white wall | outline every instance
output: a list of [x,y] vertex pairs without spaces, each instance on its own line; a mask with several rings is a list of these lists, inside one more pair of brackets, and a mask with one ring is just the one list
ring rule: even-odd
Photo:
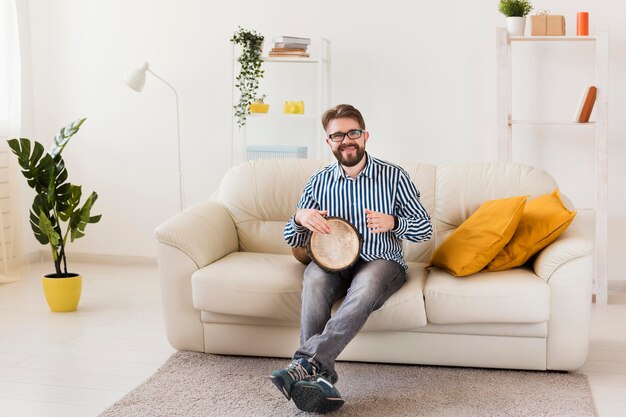
[[[187,204],[207,199],[231,163],[231,45],[228,40],[238,25],[258,30],[268,39],[279,34],[332,39],[333,103],[350,102],[362,110],[372,136],[367,148],[377,156],[397,162],[408,160],[439,164],[461,161],[492,161],[496,159],[495,27],[504,25],[504,17],[497,12],[497,1],[458,1],[442,2],[327,0],[306,3],[290,1],[110,0],[29,0],[32,52],[34,104],[34,131],[37,138],[47,143],[61,126],[84,115],[89,119],[65,152],[71,180],[83,185],[84,191],[97,190],[100,196],[95,208],[104,215],[101,224],[88,227],[86,237],[74,243],[70,252],[141,256],[154,256],[153,228],[177,211],[176,134],[174,96],[164,85],[149,76],[143,94],[137,94],[120,82],[125,72],[143,61],[149,61],[152,69],[176,87],[180,95],[182,147]],[[626,29],[623,18],[626,6],[613,0],[586,1],[556,0],[535,3],[535,9],[547,8],[566,17],[568,34],[575,34],[575,12],[589,10],[592,35],[597,24],[610,27],[610,279],[626,279],[626,267],[620,260],[626,234],[626,199],[618,181],[626,174],[624,145],[626,101],[621,93],[626,90]],[[593,50],[556,51],[546,47],[537,51],[521,51],[513,57],[520,69],[515,74],[515,108],[537,113],[552,112],[571,116],[583,85],[593,80],[593,64]],[[580,206],[592,202],[592,161],[591,129],[571,131],[529,129],[517,133],[528,142],[516,142],[514,159],[531,162],[554,174],[564,191]],[[39,249],[30,235],[30,251]],[[541,99],[537,91],[547,92],[550,99]],[[537,66],[543,61],[548,71]]]

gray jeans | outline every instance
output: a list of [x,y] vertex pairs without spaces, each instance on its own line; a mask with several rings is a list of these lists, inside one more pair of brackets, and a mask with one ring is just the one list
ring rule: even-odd
[[[402,266],[393,261],[379,259],[368,262],[359,260],[355,266],[339,273],[328,273],[312,262],[306,268],[303,282],[300,339],[301,346],[294,355],[294,359],[305,358],[312,359],[321,372],[326,372],[333,383],[338,379],[335,370],[335,359],[355,336],[363,326],[372,312],[381,307],[387,299],[403,285],[406,279],[406,272]],[[331,309],[334,303],[345,296],[344,301],[331,319]]]

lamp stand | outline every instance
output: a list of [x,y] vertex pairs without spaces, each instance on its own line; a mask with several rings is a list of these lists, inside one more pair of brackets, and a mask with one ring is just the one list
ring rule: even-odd
[[176,110],[177,132],[177,151],[178,159],[179,193],[179,204],[181,212],[184,208],[183,176],[182,172],[181,153],[180,126],[179,107],[179,100],[177,92],[173,86],[165,80],[148,68],[147,71],[151,73],[155,77],[161,81],[165,84],[171,89],[175,96],[176,102]]

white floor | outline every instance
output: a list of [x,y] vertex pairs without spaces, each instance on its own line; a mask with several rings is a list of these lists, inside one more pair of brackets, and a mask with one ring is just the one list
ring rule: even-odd
[[[51,313],[45,303],[38,276],[49,271],[49,264],[34,264],[18,283],[0,285],[0,417],[76,416],[83,417],[96,416],[152,374],[174,352],[165,339],[160,307],[160,294],[155,266],[118,266],[87,264],[77,264],[72,267],[84,275],[83,294],[79,310],[73,313]],[[611,290],[608,306],[593,306],[591,348],[588,361],[581,371],[589,376],[600,417],[626,417],[626,283]]]

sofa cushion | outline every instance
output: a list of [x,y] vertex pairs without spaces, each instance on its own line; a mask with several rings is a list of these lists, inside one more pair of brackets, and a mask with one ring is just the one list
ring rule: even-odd
[[489,271],[501,271],[522,265],[536,253],[554,241],[570,224],[576,215],[575,211],[568,210],[560,199],[559,191],[556,189],[550,194],[543,195],[528,201],[513,237],[488,265],[485,269]]
[[407,262],[408,267],[407,274],[407,280],[404,285],[385,302],[381,308],[373,312],[362,329],[364,331],[397,331],[414,330],[426,325],[427,321],[425,309],[423,291],[428,273],[425,268],[425,263]]
[[424,290],[427,318],[430,323],[441,324],[482,323],[539,323],[549,320],[550,293],[548,284],[527,268],[518,268],[500,272],[482,272],[463,279],[457,278],[442,270],[437,269],[430,272]]
[[300,317],[302,281],[305,266],[297,261],[292,255],[282,255],[247,252],[234,252],[195,272],[192,276],[193,305],[197,309],[218,313],[284,320],[298,322]]
[[436,249],[431,260],[431,265],[439,266],[456,276],[466,276],[480,271],[499,253],[512,237],[521,218],[527,196],[492,200],[485,202],[442,243]]
[[[235,252],[197,271],[192,277],[193,306],[197,309],[212,313],[234,316],[241,316],[241,324],[249,323],[245,317],[278,320],[282,323],[291,323],[295,326],[299,326],[301,299],[302,279],[305,267],[290,255],[265,254],[245,252]],[[426,325],[423,289],[427,274],[422,263],[408,263],[407,282],[396,293],[391,296],[381,308],[373,313],[364,327],[364,331],[401,330],[411,330]],[[338,308],[339,303],[333,307]]]

